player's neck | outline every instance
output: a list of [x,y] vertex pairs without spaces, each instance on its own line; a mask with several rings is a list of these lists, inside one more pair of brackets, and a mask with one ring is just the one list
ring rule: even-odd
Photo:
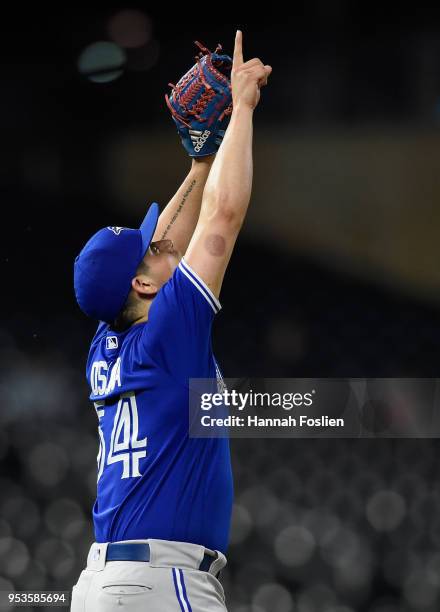
[[148,313],[143,316],[136,319],[131,323],[129,327],[132,327],[137,324],[145,322],[148,320]]
[[148,320],[149,311],[152,302],[148,301],[148,302],[142,305],[142,310],[140,310],[135,318],[133,319],[129,325],[130,328],[137,324],[147,322]]

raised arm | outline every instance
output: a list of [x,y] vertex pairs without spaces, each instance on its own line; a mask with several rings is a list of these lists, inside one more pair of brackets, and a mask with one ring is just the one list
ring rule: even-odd
[[186,261],[211,289],[215,296],[219,297],[224,275],[234,247],[236,239],[241,228],[247,211],[251,193],[253,169],[252,152],[253,112],[260,99],[260,88],[265,85],[272,70],[270,66],[264,65],[257,57],[244,63],[242,48],[242,33],[238,30],[236,34],[231,80],[233,103],[233,111],[229,125],[208,177],[204,190],[199,220],[185,256]]
[[191,169],[176,193],[161,213],[153,240],[171,239],[177,251],[183,255],[186,251],[198,220],[204,187],[214,159],[214,155],[192,159]]
[[178,80],[177,85],[170,84],[172,91],[165,99],[183,146],[189,156],[193,158],[192,165],[189,173],[160,216],[153,241],[171,239],[177,251],[183,255],[186,251],[198,220],[204,187],[215,155],[219,147],[225,127],[225,118],[230,114],[231,98],[229,79],[232,63],[230,58],[222,53],[220,44],[213,53],[196,41],[197,46],[200,50],[196,63]]

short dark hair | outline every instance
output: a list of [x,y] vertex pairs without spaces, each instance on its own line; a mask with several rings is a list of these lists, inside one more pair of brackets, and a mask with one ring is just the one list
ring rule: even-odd
[[[135,297],[130,290],[128,298],[120,312],[114,321],[112,327],[116,331],[123,331],[128,328],[137,317],[138,313],[138,303]],[[140,274],[149,274],[149,266],[142,260],[136,270],[136,276]]]

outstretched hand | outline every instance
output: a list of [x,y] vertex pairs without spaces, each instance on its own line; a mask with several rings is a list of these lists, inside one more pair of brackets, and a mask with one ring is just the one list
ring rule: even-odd
[[272,71],[271,65],[264,65],[260,59],[256,58],[244,62],[242,40],[243,38],[241,30],[237,30],[235,40],[231,78],[231,83],[233,102],[234,108],[244,104],[252,109],[256,107],[260,99],[260,88],[267,85],[268,78]]

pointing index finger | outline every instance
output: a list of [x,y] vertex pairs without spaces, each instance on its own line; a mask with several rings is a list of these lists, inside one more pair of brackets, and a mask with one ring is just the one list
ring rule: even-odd
[[234,52],[233,57],[233,67],[237,67],[243,64],[243,60],[242,39],[242,32],[239,30],[237,30],[235,38]]

